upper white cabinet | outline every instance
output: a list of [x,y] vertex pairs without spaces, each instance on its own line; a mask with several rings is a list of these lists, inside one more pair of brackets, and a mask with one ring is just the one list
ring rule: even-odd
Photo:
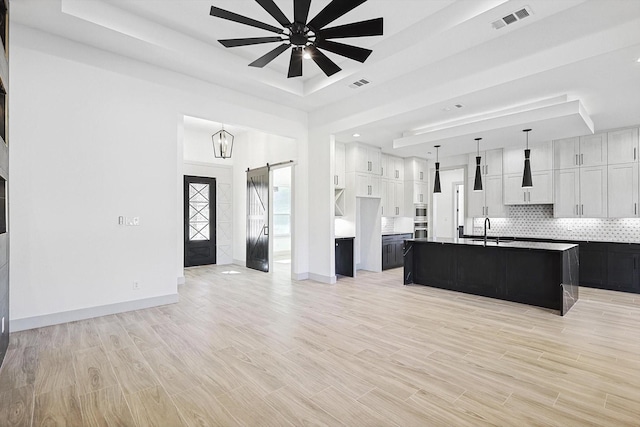
[[404,159],[390,155],[382,154],[381,161],[382,177],[383,179],[400,180],[404,180]]
[[428,181],[427,170],[427,160],[414,157],[410,158],[404,158],[404,169],[405,179],[409,181],[421,181],[426,182]]
[[625,129],[609,132],[607,133],[608,145],[608,165],[636,162],[638,161],[638,153],[639,145],[638,128],[634,128],[630,129]]
[[468,179],[467,204],[466,209],[468,217],[504,217],[506,213],[505,206],[503,200],[503,178],[501,174],[500,176],[487,176],[483,178],[483,191],[473,191],[474,180],[473,176]]
[[594,166],[590,167],[569,168],[555,170],[554,179],[555,192],[554,217],[573,217],[602,218],[607,217],[608,212],[607,205],[608,201],[607,194],[607,166]]
[[[480,151],[481,163],[481,172],[482,176],[501,176],[503,172],[503,149],[498,149],[494,150]],[[469,153],[468,170],[469,176],[474,176],[475,174],[477,153]]]
[[356,197],[364,197],[381,198],[381,179],[379,176],[375,176],[371,174],[363,173],[355,173],[356,185]]
[[532,204],[549,204],[553,203],[553,145],[551,141],[530,144],[531,154],[530,152],[533,188],[522,188],[522,181],[524,169],[524,148],[510,149],[505,149],[503,155],[504,185],[504,204],[509,205]]
[[346,172],[350,172],[367,173],[379,176],[381,175],[381,153],[380,148],[357,143],[352,143],[347,146],[347,153]]
[[522,188],[523,172],[514,174],[504,175],[504,205],[511,205],[534,204],[553,204],[553,171],[548,171],[532,171],[532,177],[533,187],[529,188]]
[[591,135],[580,137],[570,138],[554,141],[554,165],[556,169],[562,169],[581,166],[607,166],[607,133]]
[[[546,171],[553,170],[553,145],[552,141],[546,141],[528,145],[530,149],[530,162],[532,172],[539,171]],[[522,148],[511,148],[503,150],[503,171],[505,175],[523,173],[524,167],[524,144]]]
[[608,185],[608,190],[607,194],[608,200],[608,216],[612,218],[631,218],[639,216],[638,202],[639,194],[639,166],[636,161],[635,163],[630,163],[616,164],[608,166],[608,175],[607,179]]
[[335,145],[335,153],[334,162],[335,166],[334,185],[335,188],[345,188],[346,184],[346,178],[345,174],[346,170],[346,148],[344,144],[336,142]]

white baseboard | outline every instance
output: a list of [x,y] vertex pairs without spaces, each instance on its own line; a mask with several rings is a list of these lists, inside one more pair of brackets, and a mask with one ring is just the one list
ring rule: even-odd
[[307,272],[303,273],[292,273],[292,279],[298,281],[304,280],[308,280],[309,278],[309,273]]
[[308,278],[315,281],[323,283],[331,284],[335,284],[337,280],[336,276],[326,276],[312,273],[308,273]]
[[47,326],[92,318],[152,307],[176,303],[179,301],[179,295],[177,293],[161,296],[148,298],[106,305],[86,308],[25,318],[11,319],[11,332],[15,332]]
[[185,278],[184,276],[181,276],[177,277],[177,283],[178,285],[182,285],[185,284]]
[[244,260],[233,259],[233,264],[241,266],[246,267],[246,261]]

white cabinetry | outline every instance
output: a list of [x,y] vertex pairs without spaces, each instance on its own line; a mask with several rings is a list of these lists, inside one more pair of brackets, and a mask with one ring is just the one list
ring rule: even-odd
[[362,173],[356,173],[356,197],[371,197],[380,198],[380,194],[381,180],[379,176],[375,176],[370,174]]
[[382,173],[381,175],[383,179],[400,180],[404,180],[404,159],[398,157],[382,154],[381,161],[381,165]]
[[477,192],[473,190],[476,165],[476,153],[469,154],[469,163],[468,168],[469,184],[467,194],[467,216],[472,217],[504,217],[506,212],[503,196],[503,149],[480,151],[481,161],[481,169],[483,190]]
[[504,151],[504,160],[503,164],[504,176],[504,205],[510,205],[533,204],[553,204],[553,145],[551,141],[547,141],[542,143],[530,144],[530,158],[533,188],[522,188],[522,182],[524,167],[524,148],[510,149]]
[[558,169],[563,169],[581,166],[607,166],[607,133],[598,134],[564,139],[554,141],[554,167]]
[[639,216],[638,208],[639,188],[639,167],[637,162],[635,163],[629,163],[609,165],[607,178],[608,186],[608,216],[612,218],[630,218]]
[[427,160],[413,157],[404,159],[404,171],[406,180],[411,181],[419,181],[426,182],[428,181],[427,174]]
[[355,144],[349,144],[348,149],[347,158],[354,161],[347,161],[347,172],[371,173],[380,176],[381,172],[381,152],[379,148],[357,143]]
[[591,135],[554,141],[554,163],[557,168],[554,173],[554,217],[576,217],[599,218],[608,217],[608,184],[607,160],[608,154],[607,133]]
[[413,204],[426,204],[428,200],[428,185],[424,182],[414,181],[412,186],[413,190]]
[[389,217],[393,217],[404,216],[404,183],[399,181],[384,179],[383,178],[381,186],[382,212],[382,216]]
[[589,167],[571,168],[556,170],[554,178],[555,184],[555,194],[554,217],[573,217],[602,218],[607,217],[607,166],[593,166]]
[[335,166],[334,185],[335,188],[345,188],[346,184],[346,149],[344,144],[336,142],[335,145],[335,151],[334,162]]
[[616,131],[608,132],[607,136],[608,144],[608,165],[629,163],[638,161],[638,128],[633,128],[631,129],[624,129]]

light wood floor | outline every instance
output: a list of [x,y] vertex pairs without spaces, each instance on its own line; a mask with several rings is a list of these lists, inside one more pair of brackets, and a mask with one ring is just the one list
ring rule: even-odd
[[[342,278],[336,285],[290,281],[285,275],[260,273],[237,267],[217,266],[189,269],[177,304],[11,334],[11,345],[0,374],[0,426],[216,426],[385,426],[640,425],[640,295],[581,289],[581,299],[567,316],[528,306],[460,294],[421,286],[402,287],[400,269],[378,274],[361,272],[357,279]],[[240,274],[226,274],[231,268]]]

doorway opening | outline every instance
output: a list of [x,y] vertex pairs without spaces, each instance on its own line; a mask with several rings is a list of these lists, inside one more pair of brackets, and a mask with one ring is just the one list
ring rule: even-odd
[[276,268],[283,266],[288,270],[290,269],[291,259],[291,220],[292,204],[291,200],[292,188],[292,166],[278,168],[273,170],[273,184],[272,188],[273,212],[273,261]]
[[457,169],[440,170],[441,188],[441,193],[437,194],[433,194],[433,209],[432,213],[433,225],[433,235],[437,238],[452,238],[458,236],[458,227],[464,224],[464,190],[465,168],[455,168]]

